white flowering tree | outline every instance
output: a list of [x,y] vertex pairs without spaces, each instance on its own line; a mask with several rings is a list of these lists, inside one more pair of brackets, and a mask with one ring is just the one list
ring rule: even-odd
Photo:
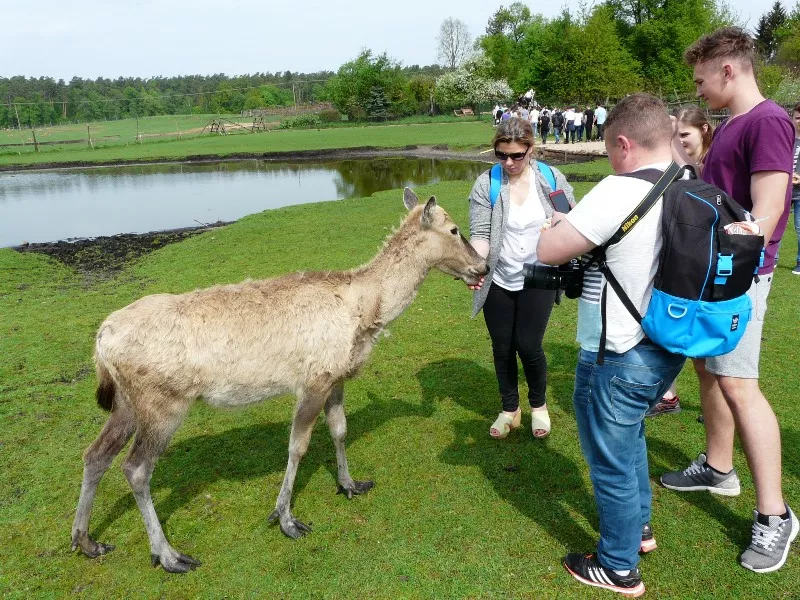
[[436,81],[434,94],[437,102],[440,106],[449,108],[463,106],[475,107],[479,104],[490,103],[510,98],[512,94],[512,90],[506,81],[492,79],[489,74],[491,67],[491,62],[484,55],[480,54],[470,58],[458,69],[440,76]]

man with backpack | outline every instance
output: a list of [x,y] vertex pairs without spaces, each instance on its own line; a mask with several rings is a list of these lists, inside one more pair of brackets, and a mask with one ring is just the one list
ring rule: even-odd
[[[599,516],[600,538],[595,553],[570,553],[563,559],[566,568],[578,582],[635,597],[644,594],[645,589],[638,566],[640,553],[656,549],[650,525],[651,496],[644,428],[645,411],[659,400],[684,363],[684,357],[670,353],[647,338],[638,321],[631,315],[613,288],[606,287],[604,275],[597,269],[585,272],[582,294],[578,302],[578,341],[580,345],[573,400],[581,448],[588,465]],[[603,179],[568,215],[554,213],[551,228],[542,233],[537,248],[538,260],[550,265],[560,265],[605,245],[628,225],[619,242],[605,248],[605,262],[638,312],[643,314],[649,303],[662,244],[661,224],[662,202],[657,196],[655,204],[630,227],[629,216],[655,186],[643,178],[619,175],[645,170],[665,170],[671,167],[672,126],[664,103],[649,94],[634,94],[619,101],[606,120],[606,149],[614,175]]]
[[[759,360],[763,322],[779,243],[787,225],[791,195],[790,178],[793,168],[794,128],[785,110],[763,97],[758,88],[754,73],[753,39],[739,28],[722,28],[696,42],[686,50],[685,59],[693,68],[697,94],[713,110],[729,109],[730,117],[717,127],[703,166],[702,178],[725,191],[754,216],[767,243],[764,260],[749,291],[754,313],[742,339],[733,351],[722,356],[695,361],[700,387],[701,404],[706,432],[706,448],[686,470],[662,474],[661,483],[667,488],[680,491],[706,491],[733,497],[740,493],[740,482],[733,465],[734,433],[738,433],[753,476],[756,498],[751,543],[738,559],[742,566],[758,573],[775,571],[783,565],[800,526],[796,517],[784,501],[781,483],[781,453],[780,430],[773,410],[759,387]],[[677,142],[675,152],[681,154]]]
[[562,112],[560,108],[555,108],[554,112],[552,116],[552,122],[555,139],[556,144],[560,143],[560,138],[562,130],[564,123],[564,117]]

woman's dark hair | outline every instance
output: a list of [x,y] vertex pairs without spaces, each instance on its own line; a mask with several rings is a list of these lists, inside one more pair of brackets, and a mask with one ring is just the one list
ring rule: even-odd
[[[678,121],[700,130],[702,146],[700,156],[698,162],[702,163],[710,146],[713,134],[713,128],[707,117],[705,112],[697,105],[692,105],[686,107],[675,109],[672,114]],[[704,125],[707,126],[705,131],[702,130]]]
[[513,117],[499,124],[492,142],[493,147],[497,148],[498,144],[503,143],[511,143],[518,142],[531,148],[534,144],[534,137],[532,125],[527,119],[517,117]]

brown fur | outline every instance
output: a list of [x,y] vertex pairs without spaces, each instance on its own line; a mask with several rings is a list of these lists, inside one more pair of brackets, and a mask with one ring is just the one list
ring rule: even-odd
[[432,197],[425,206],[417,206],[417,198],[407,188],[404,199],[411,213],[370,263],[346,272],[295,273],[269,280],[219,286],[178,295],[162,294],[147,296],[111,314],[98,329],[95,353],[98,378],[97,400],[101,407],[112,410],[107,425],[85,455],[84,479],[73,529],[73,548],[80,547],[87,556],[98,556],[113,548],[88,538],[88,524],[97,483],[109,464],[135,431],[134,443],[122,466],[144,519],[150,541],[152,561],[170,571],[185,572],[200,563],[174,550],[167,542],[153,508],[148,485],[155,463],[194,400],[200,397],[210,405],[223,407],[242,406],[288,392],[297,394],[286,475],[271,519],[279,520],[282,531],[293,539],[311,530],[291,515],[290,504],[296,468],[307,448],[314,423],[324,408],[336,449],[340,489],[348,498],[372,488],[372,482],[355,482],[349,475],[344,448],[346,422],[343,407],[343,381],[355,375],[368,357],[382,330],[412,302],[426,274],[434,267],[472,284],[487,271],[485,262],[472,248]]

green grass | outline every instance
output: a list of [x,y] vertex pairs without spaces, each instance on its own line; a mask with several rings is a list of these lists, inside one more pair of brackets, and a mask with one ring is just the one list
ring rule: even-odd
[[[502,443],[488,438],[488,428],[500,409],[487,332],[481,318],[469,320],[470,297],[464,285],[436,272],[425,282],[415,303],[390,327],[392,335],[381,340],[360,377],[346,385],[349,462],[354,477],[376,479],[376,489],[349,502],[336,494],[334,446],[321,418],[299,471],[294,497],[294,515],[314,525],[314,533],[295,543],[267,524],[284,471],[293,401],[287,396],[240,411],[215,411],[197,402],[157,466],[152,482],[155,507],[173,546],[204,561],[198,571],[179,577],[151,568],[144,526],[117,460],[99,487],[90,533],[118,548],[106,557],[92,561],[69,551],[70,529],[80,485],[83,449],[95,438],[107,416],[95,405],[91,355],[95,330],[108,313],[147,293],[171,292],[306,269],[345,269],[367,261],[403,215],[400,190],[366,198],[291,207],[250,216],[230,226],[154,252],[109,281],[91,281],[42,256],[0,249],[0,538],[0,595],[10,598],[130,598],[263,597],[320,598],[609,598],[609,592],[588,590],[574,582],[559,564],[565,551],[590,550],[597,540],[597,518],[587,470],[579,449],[571,399],[575,355],[575,302],[567,301],[555,309],[545,338],[553,434],[542,441],[531,438],[528,421]],[[740,498],[676,494],[654,485],[654,528],[660,548],[641,562],[651,598],[796,598],[800,561],[795,548],[781,572],[758,576],[737,566],[737,555],[748,541],[755,492],[739,448],[734,459],[744,484]],[[772,292],[762,360],[763,387],[781,422],[784,452],[784,492],[791,503],[800,499],[800,417],[797,410],[797,302],[800,279],[788,274],[797,238],[789,232]],[[685,411],[647,422],[652,476],[687,465],[704,445],[695,378],[687,367],[678,383]],[[459,224],[466,225],[469,182],[452,182],[419,189],[420,196],[435,193]],[[576,188],[580,196],[592,186],[581,182]]]
[[[103,121],[74,124],[65,124],[47,127],[36,128],[36,137],[39,143],[48,142],[61,142],[75,140],[80,140],[86,146],[87,130],[88,125],[94,144],[134,143],[137,133],[137,120],[132,118],[112,121]],[[252,122],[252,118],[244,118],[237,115],[206,115],[166,115],[140,118],[138,124],[138,133],[143,136],[155,136],[169,134],[177,136],[178,132],[185,134],[191,130],[203,129],[213,118],[221,118],[227,121],[242,122]],[[32,130],[26,128],[21,131],[15,129],[7,130],[0,130],[0,148],[4,153],[35,152]],[[20,144],[23,138],[27,147],[2,148],[2,144]],[[278,121],[279,116],[266,116],[264,121]],[[42,151],[46,151],[49,147],[42,145]]]
[[427,145],[446,144],[452,148],[464,148],[489,144],[494,131],[489,120],[455,122],[440,122],[428,124],[396,124],[365,127],[342,127],[308,130],[277,130],[266,133],[230,135],[226,136],[208,135],[189,137],[180,140],[164,139],[137,144],[131,138],[123,141],[97,142],[93,150],[85,144],[75,144],[41,147],[41,152],[8,152],[0,155],[0,166],[26,166],[49,163],[100,163],[118,161],[177,159],[207,155],[225,156],[238,153],[257,154],[268,152],[289,152],[369,146],[395,148],[410,145]]

